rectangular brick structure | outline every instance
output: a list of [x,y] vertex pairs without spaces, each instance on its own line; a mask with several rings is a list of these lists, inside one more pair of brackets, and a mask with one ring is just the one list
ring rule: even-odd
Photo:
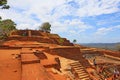
[[21,60],[22,64],[26,64],[35,63],[40,63],[40,61],[38,57],[33,54],[21,54]]

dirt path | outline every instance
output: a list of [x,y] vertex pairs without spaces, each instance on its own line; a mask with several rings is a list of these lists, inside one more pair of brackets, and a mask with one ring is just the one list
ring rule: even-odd
[[21,80],[21,64],[20,60],[19,60],[15,58],[17,53],[18,54],[19,54],[19,50],[0,50],[0,80]]

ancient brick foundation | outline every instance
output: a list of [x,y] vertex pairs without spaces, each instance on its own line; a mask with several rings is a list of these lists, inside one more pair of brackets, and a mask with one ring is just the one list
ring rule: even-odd
[[[41,31],[31,30],[19,30],[17,31],[11,32],[10,37],[7,38],[7,40],[12,40],[27,41],[37,41],[43,43],[48,43],[57,44],[65,46],[73,46],[72,42],[71,44],[70,41],[65,38],[61,38],[59,35],[55,34],[46,33]],[[60,39],[64,40],[62,41],[64,42],[60,43]]]

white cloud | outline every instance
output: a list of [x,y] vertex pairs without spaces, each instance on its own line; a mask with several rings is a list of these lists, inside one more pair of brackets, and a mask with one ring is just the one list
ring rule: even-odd
[[[24,24],[18,24],[17,27],[19,29],[33,29],[38,30],[38,26],[41,24],[34,24],[34,25],[27,23],[29,24],[25,23],[22,23]],[[32,26],[32,27],[31,28],[31,26]]]
[[98,29],[95,34],[98,35],[105,35],[110,32],[113,31],[118,30],[116,29],[120,29],[120,25],[115,26],[106,28],[104,27]]
[[[0,14],[3,18],[4,19],[10,18],[15,21],[18,25],[17,28],[22,29],[30,28],[31,29],[35,29],[43,22],[49,21],[52,25],[52,32],[57,33],[66,32],[70,32],[74,34],[77,30],[79,33],[88,29],[94,28],[93,27],[87,24],[81,20],[81,18],[76,19],[74,18],[70,19],[72,20],[66,19],[65,18],[63,22],[60,21],[61,16],[62,17],[67,16],[77,16],[82,17],[91,16],[95,16],[104,14],[108,14],[116,12],[120,10],[118,7],[118,2],[119,4],[120,0],[8,0],[8,4],[12,7],[11,8],[10,10],[0,10]],[[110,28],[102,28],[97,30],[96,34],[106,33],[107,32],[112,31],[112,29]],[[67,4],[71,1],[72,1],[76,2],[78,6],[77,8],[72,6],[73,5]],[[35,19],[34,16],[32,16],[34,13],[35,17],[36,15],[38,20]]]
[[53,22],[52,25],[52,32],[55,33],[66,32],[68,28],[67,27],[69,26],[65,26],[67,25],[63,23],[63,24],[59,22],[55,21],[57,22]]
[[84,31],[88,29],[92,29],[93,27],[89,25],[86,24],[78,19],[74,19],[74,20],[69,21],[71,20],[65,20],[65,21],[61,23],[62,22],[53,22],[52,25],[53,25],[52,29],[53,31],[52,32],[58,33],[63,32],[70,33],[68,32],[72,33],[70,32],[75,32],[79,33]]
[[77,34],[81,34],[80,33],[85,31],[89,29],[93,29],[93,26],[88,25],[78,19],[75,19],[73,20],[68,23],[69,25],[68,33],[70,29],[71,32],[71,29],[73,33],[73,31],[76,32]]
[[82,4],[78,10],[77,12],[78,16],[82,17],[85,16],[93,16],[105,14],[108,14],[116,12],[120,10],[118,7],[118,5],[120,1],[120,0],[82,0],[80,1],[78,0],[79,4]]

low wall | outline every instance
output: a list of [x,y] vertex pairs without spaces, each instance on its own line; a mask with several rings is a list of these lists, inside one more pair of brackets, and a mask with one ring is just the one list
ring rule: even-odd
[[33,60],[31,61],[23,61],[20,63],[25,64],[29,64],[40,63],[40,60]]
[[105,54],[116,57],[119,57],[120,59],[120,52],[111,51],[107,50],[105,50],[100,52],[103,52]]
[[118,60],[120,61],[120,57],[116,57],[109,55],[105,54],[105,56],[113,59]]
[[0,45],[0,49],[21,49],[21,47],[12,47],[5,45]]
[[7,40],[13,40],[26,41],[32,41],[45,42],[50,42],[52,41],[48,39],[50,38],[37,37],[8,37]]
[[[8,40],[13,40],[26,41],[37,41],[43,43],[48,43],[57,44],[61,45],[59,42],[60,38],[49,38],[40,36],[38,37],[31,37],[19,36],[20,37],[11,36],[13,37],[9,37],[5,40],[10,41]],[[73,46],[73,44],[68,41],[70,40],[64,39],[64,42],[61,44],[65,46]]]
[[66,58],[80,61],[81,64],[85,67],[91,67],[91,66],[87,60],[83,58],[83,56],[81,52],[80,53],[80,48],[79,47],[75,47],[71,46],[72,47],[61,47],[50,49],[50,53],[54,55],[58,55]]
[[77,60],[81,58],[79,57],[82,57],[82,55],[79,48],[77,47],[60,47],[56,48],[50,49],[50,53],[53,54],[57,55],[68,58]]
[[[7,38],[7,40],[13,40],[28,41],[37,41],[43,43],[50,43],[62,45],[67,46],[73,46],[72,42],[71,44],[70,41],[65,38],[61,38],[59,35],[55,34],[48,33],[38,30],[17,30],[19,31],[15,31],[11,32],[10,37]],[[62,44],[60,43],[60,39],[64,40],[63,41]]]
[[82,54],[86,54],[99,56],[104,55],[104,53],[100,51],[87,50],[81,50]]

